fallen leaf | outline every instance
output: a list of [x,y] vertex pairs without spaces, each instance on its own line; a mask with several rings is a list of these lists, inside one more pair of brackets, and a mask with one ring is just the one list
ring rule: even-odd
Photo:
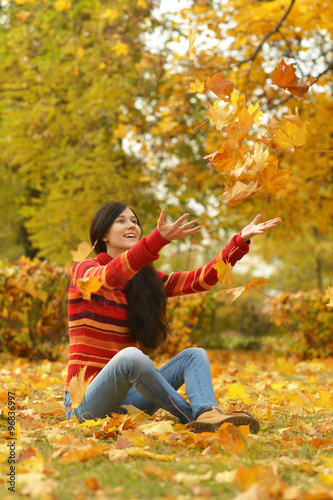
[[139,448],[130,448],[126,450],[129,455],[139,457],[143,457],[150,458],[161,461],[173,461],[175,457],[175,455],[158,454]]
[[141,430],[144,434],[149,435],[159,435],[163,434],[167,432],[174,432],[173,423],[173,422],[169,420],[167,421],[153,422],[148,424],[144,424],[139,426],[139,430]]

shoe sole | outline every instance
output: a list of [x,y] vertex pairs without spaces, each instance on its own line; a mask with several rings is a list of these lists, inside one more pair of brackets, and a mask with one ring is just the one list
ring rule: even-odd
[[196,433],[205,432],[214,432],[224,423],[232,423],[235,427],[246,426],[246,425],[250,426],[250,433],[256,434],[260,431],[260,426],[258,422],[254,419],[250,417],[233,415],[225,418],[219,422],[215,423],[202,422],[194,421],[189,424],[188,423],[188,427]]

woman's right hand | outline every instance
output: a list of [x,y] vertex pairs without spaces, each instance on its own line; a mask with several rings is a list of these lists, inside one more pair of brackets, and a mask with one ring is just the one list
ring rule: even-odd
[[201,230],[201,226],[191,227],[196,224],[197,224],[197,220],[192,221],[180,226],[185,219],[191,215],[188,213],[184,214],[177,220],[171,224],[166,224],[165,219],[166,212],[163,208],[157,223],[157,228],[162,237],[168,241],[171,241],[181,239],[187,236],[190,236],[197,233]]

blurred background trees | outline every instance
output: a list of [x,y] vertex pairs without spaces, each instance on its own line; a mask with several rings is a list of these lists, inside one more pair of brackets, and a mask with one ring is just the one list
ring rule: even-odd
[[[1,186],[0,257],[13,261],[23,255],[46,259],[59,265],[71,265],[70,251],[87,238],[91,216],[103,202],[117,199],[134,207],[143,221],[145,234],[152,230],[162,206],[173,218],[189,210],[205,228],[201,236],[172,247],[160,257],[159,266],[166,270],[180,270],[202,264],[217,254],[233,232],[237,232],[264,208],[264,196],[254,197],[234,207],[220,206],[225,177],[202,157],[214,151],[224,136],[206,122],[210,97],[191,93],[188,86],[196,77],[202,81],[216,73],[233,82],[236,89],[244,93],[249,101],[264,103],[275,92],[269,76],[283,57],[288,64],[295,62],[300,79],[317,78],[309,92],[309,101],[302,101],[281,90],[267,103],[268,115],[280,116],[298,107],[302,119],[310,122],[307,143],[293,154],[280,154],[281,166],[292,171],[288,189],[268,197],[266,218],[281,216],[284,222],[268,235],[253,242],[250,256],[236,268],[241,281],[251,274],[269,278],[269,293],[327,288],[332,282],[332,153],[325,151],[332,149],[332,20],[330,3],[310,0],[186,0],[170,2],[150,0],[9,0],[0,2],[0,160]],[[192,63],[187,56],[189,26],[197,31],[197,57]]]

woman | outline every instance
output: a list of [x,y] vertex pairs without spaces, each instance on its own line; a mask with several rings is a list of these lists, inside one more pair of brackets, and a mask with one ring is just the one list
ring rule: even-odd
[[[166,340],[169,330],[165,311],[167,297],[194,293],[209,290],[218,282],[217,272],[213,267],[217,258],[196,271],[168,273],[156,272],[152,264],[159,256],[159,252],[172,241],[198,233],[201,229],[196,220],[182,224],[190,214],[185,214],[175,222],[169,224],[165,222],[166,210],[162,210],[155,230],[147,237],[141,238],[141,225],[135,213],[126,205],[119,203],[106,203],[96,212],[91,223],[90,234],[97,256],[74,264],[69,292],[69,326],[70,342],[68,371],[64,402],[68,419],[75,413],[80,420],[104,417],[110,413],[119,411],[122,405],[131,404],[151,415],[162,407],[196,432],[206,431],[213,432],[225,421],[237,426],[249,425],[252,433],[259,432],[259,424],[250,414],[240,411],[224,414],[219,408],[213,391],[209,361],[206,352],[200,348],[184,349],[158,371],[147,355],[137,348],[137,342],[148,348],[156,347]],[[259,224],[258,216],[238,234],[234,236],[219,257],[233,265],[248,252],[251,238],[276,225],[282,219],[275,219]],[[78,408],[71,410],[71,397],[68,391],[69,381],[85,367],[85,378],[93,377]],[[99,277],[102,285],[98,292],[92,293],[89,300],[84,299],[77,285],[77,279]],[[189,403],[177,391],[184,383]]]

